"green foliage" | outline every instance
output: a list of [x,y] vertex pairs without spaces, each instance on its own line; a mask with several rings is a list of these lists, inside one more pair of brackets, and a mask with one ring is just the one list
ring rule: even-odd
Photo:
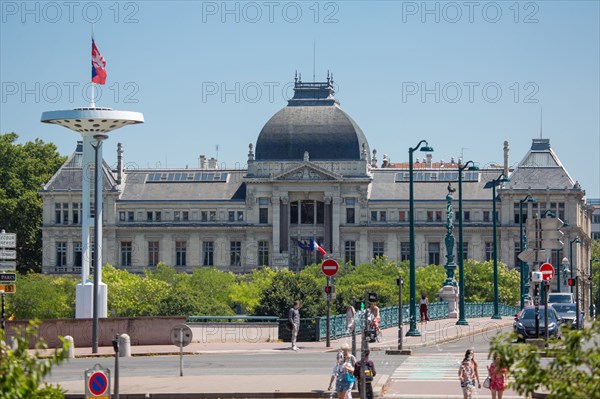
[[5,340],[4,330],[0,330],[0,397],[15,399],[55,399],[64,398],[64,391],[58,386],[42,385],[44,377],[50,373],[53,366],[61,363],[68,357],[68,343],[62,339],[63,346],[48,357],[40,357],[40,351],[48,347],[42,342],[36,343],[34,352],[29,350],[30,343],[37,335],[38,322],[33,322],[23,331],[18,332],[14,335],[12,349]]
[[29,319],[38,318],[42,319],[63,318],[70,318],[74,317],[75,300],[75,289],[76,281],[74,277],[67,276],[59,277],[34,273],[30,273],[23,275],[18,275],[16,286],[17,288],[16,293],[7,296],[7,314],[13,316],[18,319]]
[[592,326],[581,330],[563,329],[563,340],[553,344],[547,351],[551,356],[550,361],[543,361],[536,347],[531,344],[513,344],[514,336],[505,334],[493,338],[490,349],[490,353],[498,353],[501,357],[503,367],[507,367],[514,381],[510,386],[520,394],[529,396],[534,392],[542,391],[550,393],[549,399],[600,399],[600,342],[598,337],[600,332],[600,322],[596,321]]
[[599,301],[598,295],[600,295],[600,240],[593,240],[591,248],[592,272],[592,276],[593,298],[593,303],[597,306],[595,312],[600,311],[600,307],[598,307]]
[[[465,301],[470,302],[492,302],[494,299],[493,284],[493,263],[490,261],[481,263],[471,260],[465,260]],[[498,263],[498,294],[500,302],[515,306],[519,301],[520,289],[520,276],[517,270],[509,270],[506,265],[502,263]]]
[[23,272],[30,270],[41,271],[42,247],[41,233],[42,217],[42,201],[38,194],[41,185],[49,180],[66,159],[57,152],[55,144],[47,144],[38,139],[24,144],[16,144],[18,137],[15,133],[0,134],[0,228],[17,234],[18,269]]
[[241,275],[236,278],[236,283],[231,288],[230,300],[234,303],[238,305],[248,313],[253,314],[256,308],[260,303],[261,294],[265,290],[272,284],[273,278],[278,273],[269,268],[265,268],[261,269],[257,269],[247,274]]

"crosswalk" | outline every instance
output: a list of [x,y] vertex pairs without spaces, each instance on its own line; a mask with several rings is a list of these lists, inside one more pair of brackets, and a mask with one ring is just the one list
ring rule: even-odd
[[409,356],[393,373],[391,377],[392,381],[458,381],[458,370],[465,353],[453,353],[443,352],[445,353],[426,354]]

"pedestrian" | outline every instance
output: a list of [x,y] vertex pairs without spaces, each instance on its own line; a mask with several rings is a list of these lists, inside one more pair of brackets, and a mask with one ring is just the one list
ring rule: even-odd
[[332,391],[334,379],[336,383],[335,389],[339,399],[351,399],[351,391],[355,381],[354,374],[356,359],[350,352],[350,348],[348,344],[344,344],[341,348],[341,353],[338,353],[336,364],[333,369],[329,384],[328,391]]
[[479,378],[476,361],[474,359],[474,351],[470,349],[466,351],[465,356],[460,366],[458,373],[462,390],[464,399],[472,399],[475,388],[477,383],[478,388],[481,388],[481,384]]
[[492,399],[502,399],[504,390],[506,389],[507,369],[500,366],[501,356],[495,353],[492,363],[488,367],[488,371],[490,378],[490,388],[492,395]]
[[291,332],[292,332],[291,336],[291,340],[292,350],[297,351],[299,350],[296,344],[298,334],[300,325],[300,314],[299,312],[300,304],[299,300],[295,300],[292,307],[289,311],[288,318],[288,322],[292,325]]
[[420,301],[420,319],[421,323],[429,321],[428,312],[428,298],[425,292],[423,292]]
[[[365,365],[365,391],[367,399],[373,399],[373,392],[372,383],[373,379],[376,375],[376,371],[373,361],[369,360],[370,350],[366,349],[364,353],[364,359],[359,362],[356,362],[354,374],[356,381],[360,381],[361,368],[362,363],[366,364]],[[359,388],[360,390],[360,383]]]

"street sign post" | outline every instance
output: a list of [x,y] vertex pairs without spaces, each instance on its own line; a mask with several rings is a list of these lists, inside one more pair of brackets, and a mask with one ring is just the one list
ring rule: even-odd
[[322,271],[326,276],[331,277],[335,275],[339,269],[339,265],[337,261],[333,259],[327,259],[323,261],[322,266]]
[[4,273],[0,274],[0,283],[11,282],[16,282],[16,273]]
[[193,334],[191,329],[188,325],[184,324],[178,324],[173,327],[171,331],[171,335],[172,343],[180,348],[180,376],[183,376],[183,347],[189,345],[193,338]]
[[1,250],[0,248],[0,260],[15,260],[16,258],[16,250],[14,249],[6,249],[2,248]]
[[0,271],[15,271],[16,269],[16,261],[0,261]]
[[547,258],[545,249],[527,249],[521,252],[518,256],[520,260],[526,263],[531,263],[544,262]]
[[555,270],[553,266],[549,263],[545,263],[540,266],[540,271],[542,275],[543,280],[548,282],[552,280],[555,274]]
[[16,286],[12,284],[0,284],[0,293],[5,294],[12,294],[16,292]]

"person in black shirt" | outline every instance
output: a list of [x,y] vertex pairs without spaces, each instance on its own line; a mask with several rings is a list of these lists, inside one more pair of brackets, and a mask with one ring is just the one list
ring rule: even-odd
[[373,399],[373,391],[372,384],[373,378],[376,374],[376,370],[373,362],[369,358],[370,351],[366,350],[364,353],[364,360],[362,361],[356,362],[354,372],[359,389],[360,387],[360,382],[361,369],[363,361],[365,365],[365,383],[366,399]]

